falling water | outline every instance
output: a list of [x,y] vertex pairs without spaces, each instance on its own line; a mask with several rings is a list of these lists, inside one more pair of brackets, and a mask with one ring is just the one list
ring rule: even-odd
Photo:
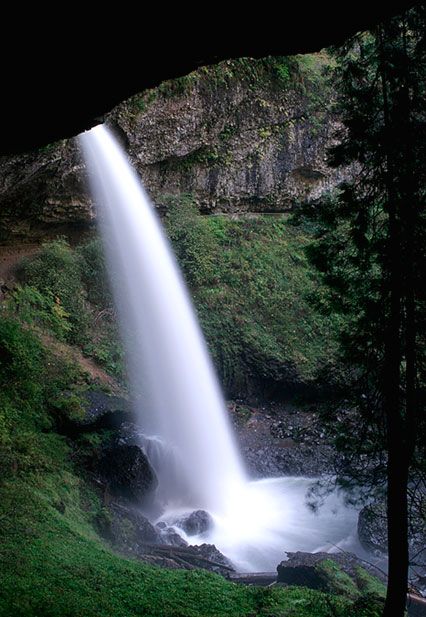
[[[220,511],[222,504],[246,479],[228,421],[224,403],[210,359],[182,277],[145,191],[114,138],[105,126],[98,126],[81,137],[85,154],[91,168],[97,172],[91,176],[97,203],[102,204],[101,221],[114,288],[126,343],[131,384],[137,405],[138,419],[144,430],[160,437],[172,450],[173,465],[181,480],[178,494],[171,497],[183,500],[186,504]],[[163,485],[169,481],[170,466],[164,470]]]
[[145,435],[145,445],[159,477],[160,494],[164,510],[163,518],[173,521],[180,512],[203,508],[212,514],[215,524],[207,537],[191,538],[191,542],[212,541],[243,570],[273,569],[286,550],[316,550],[329,541],[337,544],[354,529],[356,513],[348,510],[343,517],[341,499],[334,494],[317,517],[304,506],[304,496],[310,480],[287,478],[249,482],[236,446],[219,386],[188,294],[173,255],[145,191],[118,144],[105,126],[98,126],[80,137],[88,165],[93,192],[96,201],[111,279],[126,348],[130,383],[138,421]]

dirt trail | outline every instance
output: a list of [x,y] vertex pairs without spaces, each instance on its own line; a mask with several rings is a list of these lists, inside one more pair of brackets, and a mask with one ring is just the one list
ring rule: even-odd
[[85,372],[89,374],[90,378],[102,385],[107,386],[114,395],[124,395],[123,387],[111,376],[91,359],[84,356],[82,352],[78,348],[71,346],[59,341],[49,334],[36,328],[32,328],[45,346],[51,351],[54,356],[64,359],[80,367]]

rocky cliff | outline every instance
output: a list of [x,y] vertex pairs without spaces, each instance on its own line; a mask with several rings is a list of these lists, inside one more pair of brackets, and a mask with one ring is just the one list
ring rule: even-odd
[[[185,77],[163,83],[158,87],[133,97],[113,110],[107,118],[123,141],[149,192],[159,207],[164,206],[170,195],[190,193],[202,212],[279,212],[287,210],[298,203],[318,197],[323,191],[335,185],[347,175],[348,170],[330,170],[326,163],[326,150],[336,139],[339,123],[329,107],[333,97],[332,87],[323,74],[330,64],[328,56],[323,53],[289,58],[241,59],[202,68]],[[89,225],[95,216],[84,178],[84,169],[75,140],[64,140],[30,153],[0,159],[0,241],[16,238],[34,238]]]

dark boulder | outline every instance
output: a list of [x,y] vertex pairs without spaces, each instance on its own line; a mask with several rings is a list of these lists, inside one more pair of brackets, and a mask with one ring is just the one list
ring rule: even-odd
[[175,524],[186,532],[186,534],[190,536],[203,534],[210,530],[213,525],[213,520],[210,514],[203,510],[197,510],[186,516],[179,519]]
[[113,495],[134,503],[146,503],[151,498],[158,483],[155,473],[143,451],[137,445],[115,445],[104,450],[103,455],[99,463],[99,473],[102,480],[106,483],[109,490]]

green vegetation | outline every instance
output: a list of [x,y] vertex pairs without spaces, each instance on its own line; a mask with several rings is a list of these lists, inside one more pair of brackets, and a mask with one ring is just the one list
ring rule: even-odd
[[[246,616],[271,616],[327,617],[331,615],[361,617],[367,613],[353,611],[351,599],[300,588],[266,589],[236,585],[216,575],[201,571],[169,570],[154,567],[113,554],[98,536],[97,529],[105,514],[101,497],[80,465],[88,456],[93,457],[106,435],[101,433],[87,434],[73,442],[57,433],[55,419],[58,407],[49,403],[65,391],[78,393],[82,386],[79,375],[71,367],[54,362],[33,333],[13,319],[6,318],[0,322],[1,405],[0,442],[1,453],[0,496],[0,617],[134,617],[144,615],[151,617]],[[72,410],[79,402],[75,395],[70,397]]]
[[140,113],[144,113],[149,107],[157,98],[157,89],[151,89],[144,92],[135,95],[128,100],[128,109],[134,112],[135,114]]
[[[166,226],[179,262],[190,288],[202,327],[224,386],[231,395],[245,394],[252,389],[266,392],[278,384],[292,388],[297,383],[313,383],[320,373],[333,368],[335,348],[333,335],[339,323],[334,315],[324,315],[317,309],[325,295],[313,267],[309,266],[304,251],[310,232],[296,228],[283,218],[263,216],[237,220],[224,216],[206,217],[199,214],[191,195],[163,196],[162,202],[168,207]],[[123,354],[110,292],[106,277],[103,253],[99,239],[94,239],[74,249],[63,238],[45,244],[37,255],[23,260],[18,272],[20,283],[8,300],[8,311],[27,324],[43,329],[63,342],[75,345],[114,376],[123,379]]]
[[[225,388],[231,395],[246,394],[252,388],[266,391],[275,384],[290,385],[313,382],[321,371],[333,366],[334,348],[333,334],[337,326],[335,317],[322,315],[312,304],[312,299],[321,304],[323,289],[304,255],[304,248],[308,240],[308,232],[297,229],[284,219],[267,216],[237,220],[223,216],[207,217],[200,215],[191,195],[163,196],[162,201],[168,208],[166,226],[180,265],[191,290],[200,321]],[[120,342],[111,295],[106,279],[103,251],[99,239],[94,239],[74,249],[63,238],[44,244],[39,254],[23,261],[19,270],[20,285],[9,298],[9,309],[23,321],[46,330],[59,339],[79,347],[114,376],[123,378],[123,352]]]
[[320,370],[333,364],[335,320],[333,316],[323,316],[311,306],[310,298],[315,297],[320,301],[323,291],[313,270],[308,265],[303,251],[308,239],[306,234],[296,229],[284,219],[266,216],[236,220],[223,216],[205,217],[198,213],[189,195],[178,198],[170,198],[166,225],[180,264],[190,288],[206,338],[225,387],[232,393],[246,392],[251,380],[259,385],[314,380]]
[[49,320],[45,315],[50,311],[55,319],[50,323],[56,335],[64,338],[70,342],[81,342],[84,338],[88,325],[85,307],[85,293],[81,283],[81,262],[65,240],[57,240],[43,245],[42,251],[34,257],[23,259],[18,272],[19,279],[29,286],[31,290],[21,289],[18,297],[14,296],[19,311],[19,300],[23,299],[25,315],[29,314],[29,306],[33,299],[34,311],[34,316],[49,325]]
[[280,85],[283,86],[288,86],[291,81],[295,68],[296,64],[293,57],[277,56],[267,58],[268,60],[273,72],[277,78]]
[[379,598],[385,598],[386,594],[386,586],[382,583],[376,578],[372,576],[363,568],[357,566],[356,571],[356,576],[358,588],[362,591],[364,595],[374,595]]
[[[36,472],[47,468],[51,463],[53,454],[57,452],[61,438],[51,433],[53,419],[47,412],[50,403],[73,379],[77,384],[80,378],[75,369],[51,357],[41,344],[37,337],[26,329],[16,320],[3,316],[0,322],[0,477],[7,478],[12,474],[30,470]],[[46,458],[43,453],[46,448],[50,450],[50,455]]]
[[331,559],[327,559],[317,564],[315,570],[323,576],[327,583],[327,586],[330,591],[338,595],[343,595],[350,598],[357,599],[360,595],[360,593],[357,586],[351,577],[339,567],[337,563]]
[[119,379],[123,378],[123,351],[119,339],[110,292],[106,276],[103,254],[99,239],[91,240],[74,250],[64,238],[44,243],[38,255],[23,259],[18,269],[18,276],[20,283],[8,299],[7,305],[10,312],[26,323],[46,331],[61,341],[79,346],[86,355],[92,357],[111,374]]
[[23,483],[5,483],[0,490],[0,516],[12,509],[17,514],[2,527],[2,549],[0,555],[0,567],[2,575],[2,587],[0,591],[0,616],[5,617],[26,617],[42,615],[48,617],[135,617],[141,615],[152,617],[245,616],[277,616],[320,617],[354,615],[362,616],[364,612],[352,612],[350,600],[301,588],[292,588],[287,590],[244,587],[227,582],[219,576],[200,571],[174,571],[152,567],[114,555],[97,539],[90,522],[96,514],[99,503],[94,496],[85,492],[81,480],[68,472],[46,474],[36,485],[30,481]]
[[[98,534],[102,527],[108,524],[109,510],[105,507],[99,489],[86,469],[100,456],[102,445],[111,438],[111,431],[87,432],[73,439],[60,434],[63,419],[81,419],[81,392],[90,386],[78,369],[55,356],[42,343],[44,329],[50,333],[49,346],[55,337],[87,348],[86,333],[97,333],[92,314],[111,308],[109,291],[105,291],[103,258],[98,240],[73,249],[62,239],[44,245],[39,255],[21,265],[20,284],[4,307],[0,327],[0,524],[0,617],[162,617],[235,616],[362,617],[379,614],[380,604],[372,611],[373,599],[355,610],[351,595],[327,593],[301,588],[263,588],[239,586],[209,572],[162,569],[114,554]],[[221,217],[203,217],[197,213],[190,197],[169,200],[168,227],[212,346],[219,354],[218,341],[229,345],[229,376],[247,370],[269,370],[267,357],[284,362],[292,355],[287,348],[281,357],[278,351],[283,339],[277,339],[283,314],[303,319],[302,310],[309,310],[304,293],[314,291],[317,285],[308,270],[302,253],[303,235],[284,221],[270,218],[236,221]],[[250,342],[259,355],[267,342],[271,348],[249,365],[242,346]],[[285,254],[288,273],[275,268]],[[238,412],[244,422],[250,411],[241,405]],[[272,328],[275,335],[267,339],[267,329]],[[292,341],[303,338],[298,330]],[[281,293],[285,301],[277,303]]]

